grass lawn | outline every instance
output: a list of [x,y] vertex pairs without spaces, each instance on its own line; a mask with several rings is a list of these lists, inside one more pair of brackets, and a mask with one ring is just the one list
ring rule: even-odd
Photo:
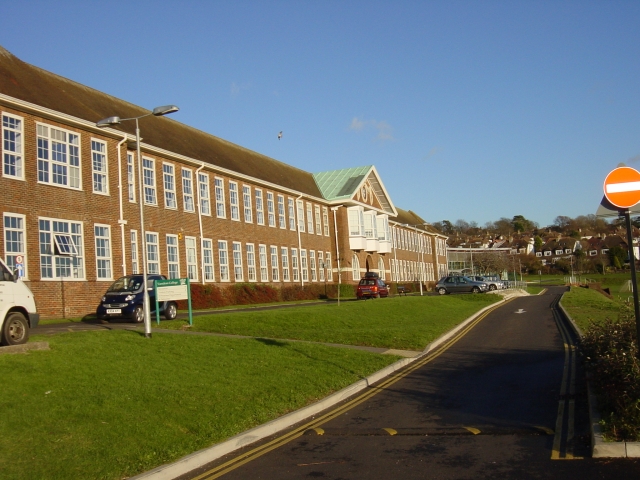
[[122,479],[174,460],[320,399],[394,362],[397,357],[311,344],[155,333],[150,341],[134,331],[117,331],[65,333],[52,336],[34,336],[32,340],[48,340],[52,350],[18,355],[0,355],[3,387],[0,391],[0,462],[2,479]]
[[606,317],[617,321],[619,312],[626,298],[618,295],[613,295],[613,299],[608,298],[602,294],[595,290],[577,287],[571,287],[570,291],[564,294],[562,301],[563,306],[571,316],[577,324],[584,332],[592,321],[598,323],[602,322]]
[[[311,341],[402,349],[421,350],[429,343],[480,309],[502,299],[496,295],[467,295],[393,297],[343,303],[339,306],[334,303],[325,305],[262,311],[246,311],[194,317],[192,331],[245,335],[260,337]],[[181,329],[188,321],[181,319],[161,322],[160,328]]]

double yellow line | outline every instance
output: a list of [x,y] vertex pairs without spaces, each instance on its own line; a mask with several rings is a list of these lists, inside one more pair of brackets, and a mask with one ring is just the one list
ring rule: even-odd
[[[560,300],[560,296],[552,302],[551,307],[555,321],[562,337],[565,353],[565,358],[556,426],[551,458],[553,460],[563,460],[582,459],[574,455],[575,431],[575,406],[576,384],[577,352],[574,340],[560,314],[557,307]],[[565,412],[567,417],[565,431]]]
[[435,350],[414,363],[384,380],[380,383],[368,389],[363,393],[308,423],[304,424],[273,440],[257,447],[207,471],[191,480],[213,480],[267,453],[280,447],[301,436],[308,430],[320,430],[320,426],[368,400],[375,395],[399,381],[438,357],[465,335],[491,312],[511,301],[510,299],[505,302],[488,309],[468,324]]

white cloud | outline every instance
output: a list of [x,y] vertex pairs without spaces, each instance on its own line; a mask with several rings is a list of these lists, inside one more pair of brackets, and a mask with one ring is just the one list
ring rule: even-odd
[[362,119],[354,116],[349,127],[350,130],[361,131],[371,128],[378,131],[374,139],[381,141],[390,141],[395,140],[393,133],[393,127],[385,121],[379,121],[372,119]]
[[356,117],[354,117],[349,127],[350,130],[354,130],[359,131],[363,130],[365,125],[365,122],[361,120]]

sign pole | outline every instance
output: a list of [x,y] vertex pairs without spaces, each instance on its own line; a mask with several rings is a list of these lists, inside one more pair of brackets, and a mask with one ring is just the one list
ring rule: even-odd
[[634,247],[633,248],[632,228],[629,209],[625,209],[624,214],[627,231],[627,239],[629,256],[631,271],[631,279],[634,302],[634,311],[636,323],[636,340],[640,346],[640,307],[638,293],[636,267]]

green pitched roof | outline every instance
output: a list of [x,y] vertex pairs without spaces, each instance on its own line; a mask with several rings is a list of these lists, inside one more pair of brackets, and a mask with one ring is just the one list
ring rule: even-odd
[[324,198],[330,201],[351,198],[355,193],[357,189],[370,172],[373,167],[371,166],[358,167],[324,172],[313,174],[314,179]]

